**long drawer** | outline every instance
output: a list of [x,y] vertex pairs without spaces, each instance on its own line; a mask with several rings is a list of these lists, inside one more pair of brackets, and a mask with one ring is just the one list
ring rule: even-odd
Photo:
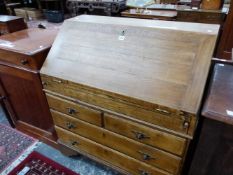
[[107,93],[103,91],[93,88],[70,82],[69,81],[47,76],[45,75],[41,75],[45,91],[47,91],[56,93],[77,99],[86,103],[94,105],[103,108],[141,120],[143,120],[149,123],[153,124],[184,134],[191,136],[193,135],[194,128],[196,121],[196,117],[193,115],[185,113],[183,116],[183,112],[170,109],[146,102],[111,93]]
[[104,118],[104,124],[105,128],[116,133],[123,135],[143,143],[160,148],[169,152],[182,156],[185,150],[186,146],[186,139],[173,135],[157,130],[144,126],[135,122],[130,121],[122,118],[116,117],[112,115],[106,115],[105,113]]
[[146,163],[165,170],[171,173],[177,174],[180,166],[181,158],[152,147],[138,142],[123,136],[93,125],[74,118],[70,117],[69,116],[53,110],[51,110],[55,125],[59,126],[72,132],[80,135],[90,139],[94,141],[119,151]]
[[46,95],[48,103],[51,109],[54,109],[61,112],[71,116],[88,122],[94,124],[98,126],[101,126],[102,124],[102,112],[97,110],[92,109],[82,105],[69,101],[63,99],[49,94],[47,93]]
[[125,170],[131,174],[134,175],[146,175],[144,174],[151,175],[170,175],[170,174],[164,171],[146,164],[119,152],[102,145],[76,134],[74,134],[59,127],[55,127],[56,130],[58,135],[59,139],[66,144],[73,147],[73,148],[81,150],[100,159],[110,163],[111,164]]

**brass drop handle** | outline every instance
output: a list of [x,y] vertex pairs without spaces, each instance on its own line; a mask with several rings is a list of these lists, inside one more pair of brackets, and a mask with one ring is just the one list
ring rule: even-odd
[[143,160],[147,160],[156,159],[154,158],[148,154],[141,151],[137,151],[141,154],[142,154],[143,158]]
[[140,175],[150,175],[152,174],[143,170],[138,170],[140,171]]
[[21,64],[25,65],[29,63],[30,62],[26,59],[22,59],[24,60],[21,60]]
[[72,129],[75,128],[75,125],[69,122],[67,122],[66,125],[68,129]]
[[189,127],[189,122],[185,121],[183,124],[183,128],[186,129]]
[[71,144],[73,146],[80,144],[76,141],[72,141]]
[[78,112],[76,110],[72,108],[68,108],[68,113],[70,114],[74,114]]
[[156,111],[163,114],[168,115],[172,114],[168,111],[163,109],[157,108],[154,110]]
[[42,84],[42,85],[46,86],[47,84],[47,83],[43,81]]
[[140,140],[148,138],[149,138],[151,137],[147,136],[143,133],[136,131],[132,131],[135,135],[136,139]]

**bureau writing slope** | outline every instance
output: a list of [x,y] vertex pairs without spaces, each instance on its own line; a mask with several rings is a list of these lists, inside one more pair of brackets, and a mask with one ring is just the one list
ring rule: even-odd
[[189,143],[192,138],[197,120],[197,114],[218,32],[219,26],[215,25],[198,24],[121,18],[116,18],[84,15],[65,21],[56,39],[40,72],[47,98],[55,125],[59,143],[78,152],[110,166],[125,174],[162,175],[180,174]]

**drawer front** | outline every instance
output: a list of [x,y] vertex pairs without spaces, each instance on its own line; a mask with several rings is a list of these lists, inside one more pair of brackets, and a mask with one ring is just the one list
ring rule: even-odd
[[42,51],[38,53],[31,55],[27,53],[23,54],[24,53],[17,53],[12,51],[8,51],[6,50],[0,49],[0,60],[2,63],[3,64],[8,64],[15,65],[18,67],[27,68],[25,69],[39,70],[41,67],[43,63],[46,58],[50,48],[47,49]]
[[202,22],[217,24],[219,24],[223,23],[224,19],[224,18],[221,14],[217,13],[216,14],[214,13],[205,13],[204,15],[204,12],[201,16],[199,21]]
[[102,126],[102,112],[97,110],[95,110],[79,104],[54,96],[47,93],[46,94],[47,100],[49,104],[50,108],[66,114],[71,116],[88,122],[94,124],[98,126]]
[[[175,174],[178,172],[180,166],[181,158],[149,146],[138,142],[128,138],[101,128],[95,126],[82,121],[52,110],[52,114],[55,124],[60,127],[63,128],[99,143],[114,149],[137,159],[151,165],[162,169]],[[73,126],[71,128],[68,126]]]
[[149,175],[169,175],[169,173],[153,167],[137,160],[121,153],[117,151],[111,149],[105,146],[99,144],[95,142],[78,135],[70,132],[58,127],[56,127],[56,129],[58,136],[61,141],[75,149],[77,149],[96,157],[109,163],[121,169],[123,169],[133,175],[143,175],[147,173]]
[[104,117],[104,122],[105,128],[111,131],[115,132],[133,139],[146,144],[156,147],[175,154],[181,156],[182,156],[186,147],[186,139],[170,134],[157,130],[150,128],[134,122],[114,116],[106,115]]
[[195,22],[199,21],[200,17],[200,14],[195,12],[190,12],[192,13],[188,12],[178,11],[177,18],[178,21],[186,21]]
[[195,127],[196,120],[195,116],[190,116],[185,117],[181,116],[173,116],[172,111],[164,110],[150,104],[140,102],[135,99],[130,101],[128,101],[119,98],[113,97],[107,94],[104,94],[95,89],[91,89],[74,83],[52,77],[49,77],[45,75],[41,75],[42,80],[44,85],[44,89],[49,91],[58,93],[93,105],[113,111],[122,114],[145,121],[149,123],[161,126],[183,134],[187,134],[192,136]]

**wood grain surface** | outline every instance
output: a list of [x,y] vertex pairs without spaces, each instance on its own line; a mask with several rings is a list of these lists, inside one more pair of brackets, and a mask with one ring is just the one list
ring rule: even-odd
[[202,95],[210,63],[218,32],[219,26],[215,25],[185,23],[161,21],[154,21],[138,19],[116,18],[84,15],[65,21],[45,62],[40,73],[60,78],[110,92],[149,102],[192,113],[196,113],[198,109]]
[[[82,121],[78,119],[73,118],[56,111],[51,110],[55,125],[87,138],[109,147],[115,150],[117,150],[128,155],[146,163],[162,169],[171,173],[176,174],[180,167],[181,159],[183,158],[168,153],[159,149],[154,148],[145,144],[143,144],[123,136],[107,130],[87,123]],[[74,127],[70,128],[70,123]]]
[[56,130],[60,139],[65,143],[68,145],[71,145],[74,149],[78,149],[83,151],[87,153],[87,154],[91,154],[98,158],[108,162],[120,168],[129,172],[129,174],[134,175],[143,174],[164,175],[171,175],[171,174],[159,169],[146,164],[128,156],[119,152],[102,145],[99,144],[93,141],[76,134],[74,134],[59,127],[56,127]]

